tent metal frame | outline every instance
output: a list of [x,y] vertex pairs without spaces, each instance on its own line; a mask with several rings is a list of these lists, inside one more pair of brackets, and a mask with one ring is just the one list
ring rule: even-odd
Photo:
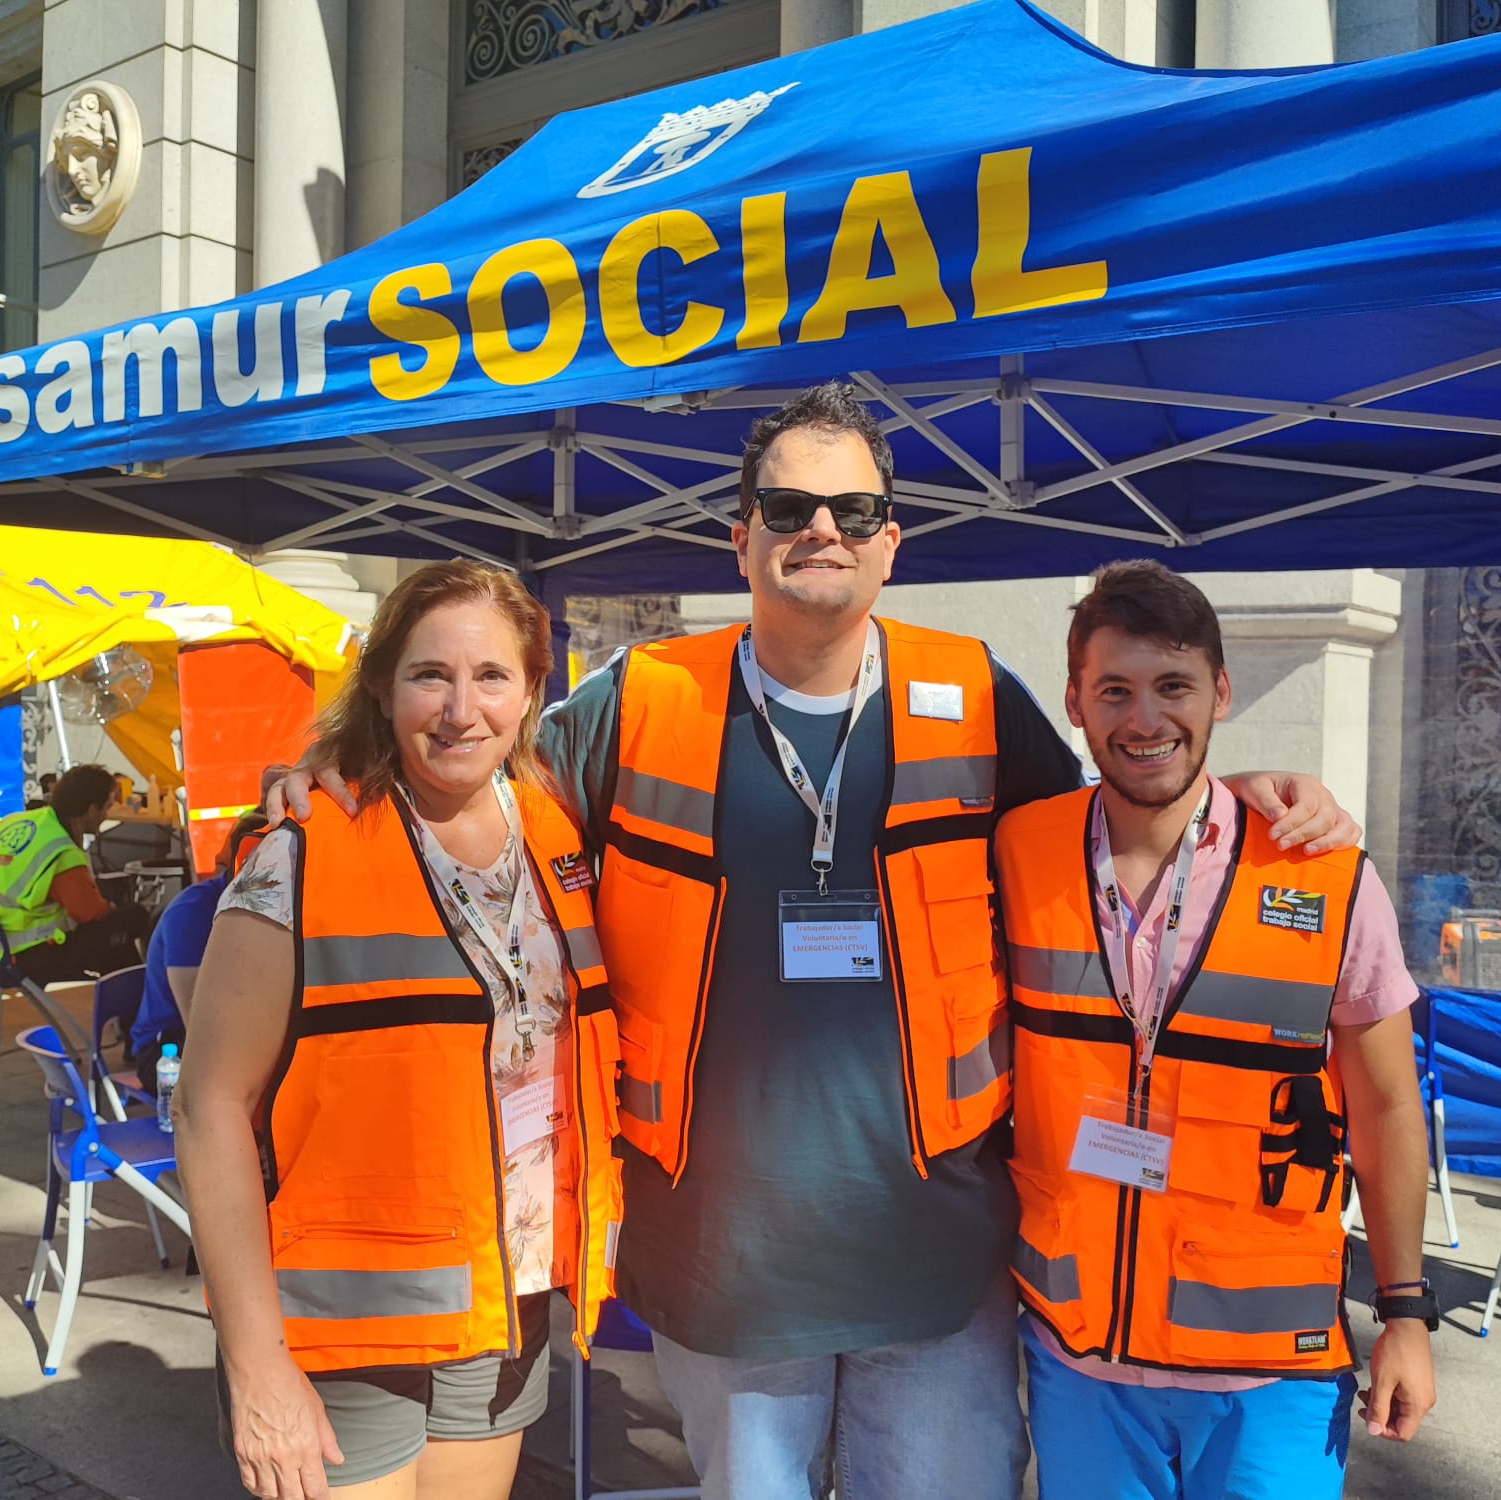
[[[995,377],[894,383],[864,369],[849,377],[874,406],[886,410],[882,430],[914,432],[973,485],[969,487],[896,479],[894,495],[922,516],[903,527],[910,537],[983,519],[1064,530],[1158,547],[1184,549],[1421,486],[1501,496],[1501,480],[1476,477],[1501,465],[1501,419],[1410,409],[1379,404],[1501,365],[1501,347],[1316,402],[1043,377],[1029,372],[1021,356],[1003,357]],[[740,454],[682,444],[630,438],[589,430],[586,409],[563,408],[544,432],[390,439],[376,433],[270,452],[216,455],[81,477],[57,476],[0,485],[0,497],[60,491],[243,554],[247,543],[188,520],[165,515],[131,497],[147,486],[245,477],[267,481],[318,503],[330,512],[258,545],[256,555],[310,545],[332,549],[382,536],[405,535],[457,554],[510,564],[507,560],[444,529],[455,522],[567,544],[531,565],[539,571],[561,567],[653,537],[726,551],[737,513]],[[1353,488],[1202,531],[1185,533],[1139,488],[1138,477],[1185,463],[1214,463],[1358,482]],[[1245,444],[1313,421],[1497,438],[1496,451],[1433,471],[1409,472],[1373,465],[1319,462],[1245,451]],[[1248,416],[1252,420],[1111,463],[1054,398],[1111,401]],[[577,462],[581,453],[608,466],[655,494],[598,516],[577,509]],[[649,410],[682,412],[772,409],[797,393],[791,389],[736,387],[626,403]],[[1040,485],[1027,478],[1027,412],[1057,432],[1084,462],[1076,474]],[[1139,529],[1078,520],[1050,510],[1051,503],[1108,484],[1127,497],[1146,523]],[[546,510],[481,483],[481,478],[545,450],[552,454],[552,492]],[[939,424],[943,417],[984,403],[998,408],[1000,463],[989,469]],[[317,472],[319,465],[377,460],[409,471],[416,481],[405,488],[363,484]],[[657,472],[659,460],[703,466],[708,476],[685,485]],[[458,451],[468,456],[455,468],[443,459]]]

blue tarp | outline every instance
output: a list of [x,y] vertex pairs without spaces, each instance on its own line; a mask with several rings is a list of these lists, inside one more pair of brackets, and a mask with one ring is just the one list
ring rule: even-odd
[[[1425,989],[1428,1004],[1435,1007],[1436,1053],[1442,1076],[1447,1160],[1451,1170],[1501,1178],[1501,992],[1443,988]],[[1417,1048],[1420,1069],[1426,1065],[1426,1038],[1419,1034]]]
[[[1493,150],[1501,105],[1501,36],[1351,66],[1248,74],[1187,73],[1127,66],[1091,47],[1021,0],[989,0],[899,27],[555,119],[472,188],[400,231],[300,278],[215,307],[155,317],[0,358],[0,504],[9,521],[88,525],[181,524],[248,546],[282,543],[341,504],[367,507],[316,543],[432,555],[459,545],[538,566],[576,590],[709,588],[733,582],[722,521],[695,509],[729,468],[753,408],[804,382],[857,370],[891,419],[907,504],[903,581],[1075,572],[1160,542],[1192,569],[1495,561],[1501,431],[1501,182]],[[1261,418],[1272,427],[1222,452],[1057,494],[1097,466],[1144,458]],[[1002,414],[1023,410],[1025,466],[1002,450]],[[92,470],[99,479],[64,491],[14,482]],[[1270,530],[1240,528],[1274,511],[1314,504]],[[1360,404],[1414,414],[1375,426],[1358,419]],[[402,453],[349,449],[358,434],[378,434]],[[486,459],[530,436],[521,458],[488,468]],[[626,527],[599,519],[658,500]],[[630,547],[583,552],[580,535]],[[1365,498],[1328,510],[1317,503],[1353,491]],[[254,465],[205,459],[260,451]]]

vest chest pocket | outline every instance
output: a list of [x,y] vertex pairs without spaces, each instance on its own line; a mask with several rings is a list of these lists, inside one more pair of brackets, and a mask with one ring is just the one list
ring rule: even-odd
[[[1177,1123],[1169,1176],[1170,1188],[1248,1207],[1261,1201],[1260,1173],[1262,1133],[1270,1121],[1270,1075],[1185,1062],[1181,1068],[1177,1105]],[[1159,1100],[1154,1084],[1154,1101]]]
[[933,968],[941,975],[979,967],[991,968],[997,962],[991,901],[993,890],[984,842],[977,840],[967,840],[919,847],[913,850],[925,913]]
[[616,1011],[619,1027],[619,1046],[622,1070],[619,1082],[618,1115],[620,1130],[626,1140],[648,1154],[656,1155],[662,1143],[661,1124],[664,1118],[663,1061],[666,1032],[664,1027],[617,1002]]

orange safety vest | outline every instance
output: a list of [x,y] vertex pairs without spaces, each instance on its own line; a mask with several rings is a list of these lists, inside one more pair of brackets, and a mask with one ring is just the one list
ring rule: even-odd
[[[1073,1354],[1176,1370],[1279,1376],[1324,1375],[1353,1367],[1353,1348],[1343,1316],[1344,1235],[1340,1221],[1345,1123],[1343,1093],[1328,1051],[1328,1024],[1363,855],[1354,850],[1313,857],[1278,850],[1262,820],[1240,811],[1232,874],[1221,894],[1201,956],[1172,997],[1147,1085],[1133,1096],[1137,1035],[1114,997],[1097,922],[1089,838],[1094,793],[1087,789],[1014,810],[999,823],[997,853],[1012,991],[1016,1085],[1013,1171],[1022,1209],[1013,1266],[1024,1302]],[[1069,1169],[1087,1100],[1112,1095],[1171,1123],[1173,1142],[1165,1192],[1142,1191]]]
[[[318,1372],[439,1364],[520,1351],[513,1276],[504,1241],[504,1191],[490,1048],[494,1009],[488,989],[444,916],[407,808],[394,796],[354,821],[321,795],[297,836],[296,985],[285,1053],[264,1102],[261,1132],[267,1158],[271,1251],[289,1351],[305,1371]],[[587,888],[560,876],[576,863],[581,839],[562,808],[542,793],[518,786],[532,873],[567,943],[575,1054],[568,1115],[578,1142],[578,1257],[570,1294],[577,1312],[575,1342],[585,1353],[602,1301],[613,1294],[614,1251],[621,1215],[619,1164],[612,1155],[618,1046]]]
[[[894,976],[913,1162],[924,1177],[928,1157],[971,1141],[1004,1115],[1009,1105],[1009,1060],[1003,976],[994,941],[990,839],[994,819],[997,744],[992,666],[980,641],[891,622],[879,622],[885,661],[885,708],[892,763],[876,860],[889,968]],[[611,981],[624,1058],[620,1106],[623,1135],[679,1180],[686,1164],[695,1070],[725,893],[735,874],[721,863],[715,814],[727,711],[741,626],[634,648],[624,669],[619,710],[618,771],[598,894],[599,929]],[[954,720],[912,714],[909,684],[957,685],[962,691],[962,717]]]

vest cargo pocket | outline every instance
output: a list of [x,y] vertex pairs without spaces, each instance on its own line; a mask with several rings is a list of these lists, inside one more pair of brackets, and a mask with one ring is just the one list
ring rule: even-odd
[[1340,1196],[1335,1191],[1343,1165],[1346,1125],[1322,1080],[1317,1076],[1305,1075],[1277,1079],[1272,1088],[1269,1108],[1270,1124],[1261,1137],[1262,1202],[1289,1213],[1340,1212]]
[[1334,1368],[1343,1362],[1343,1336],[1338,1324],[1343,1257],[1336,1247],[1289,1248],[1286,1234],[1270,1237],[1221,1226],[1187,1227],[1173,1249],[1167,1298],[1170,1353],[1196,1364],[1220,1367],[1240,1365],[1268,1369],[1305,1367]]
[[[1185,1063],[1181,1067],[1174,1146],[1169,1171],[1170,1188],[1247,1206],[1261,1201],[1260,1169],[1262,1133],[1269,1121],[1269,1076],[1263,1073]],[[1152,1102],[1165,1104],[1154,1089]]]
[[1064,1341],[1076,1345],[1083,1339],[1086,1324],[1078,1253],[1081,1248],[1073,1202],[1049,1197],[1025,1173],[1016,1173],[1021,1207],[1020,1225],[1011,1256],[1011,1268],[1021,1284],[1024,1298],[1036,1305]]
[[[422,1363],[456,1355],[465,1345],[473,1309],[473,1279],[458,1210],[448,1214],[426,1205],[415,1215],[409,1203],[384,1211],[384,1223],[366,1218],[300,1220],[272,1207],[271,1230],[273,1267],[289,1350],[311,1352],[315,1357],[304,1364],[311,1369],[349,1367],[348,1359],[316,1359],[317,1351],[366,1349],[372,1353],[354,1363],[379,1363],[379,1350],[420,1351]],[[370,1206],[371,1215],[383,1214],[380,1206]]]
[[980,967],[991,968],[997,962],[991,902],[993,891],[984,843],[978,840],[967,840],[918,847],[912,851],[920,876],[923,903],[926,910],[932,960],[936,973],[943,974]]
[[617,1002],[616,1010],[622,1071],[619,1083],[618,1118],[621,1134],[633,1145],[651,1156],[660,1150],[664,1104],[662,1067],[666,1032],[664,1027]]

